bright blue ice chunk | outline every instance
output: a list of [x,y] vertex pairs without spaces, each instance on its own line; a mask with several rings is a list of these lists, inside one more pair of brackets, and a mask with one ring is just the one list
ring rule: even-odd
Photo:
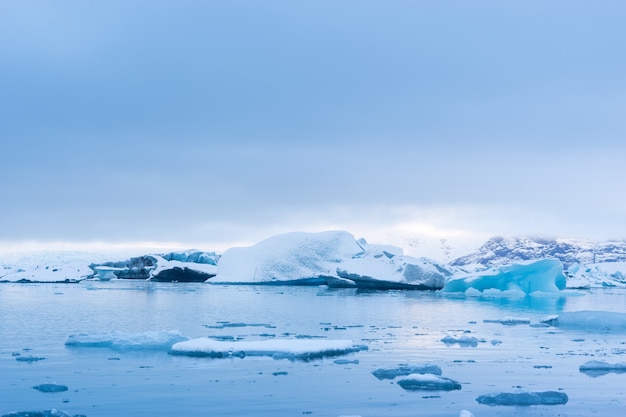
[[42,384],[31,387],[43,393],[53,393],[64,392],[68,390],[68,387],[64,385],[54,384],[46,383],[48,384]]
[[443,289],[446,292],[464,292],[470,289],[481,291],[489,290],[510,291],[517,291],[527,295],[536,292],[555,292],[566,288],[566,278],[563,272],[563,266],[560,261],[553,259],[543,259],[541,260],[512,264],[467,274],[454,275],[447,280]]
[[110,348],[118,350],[168,350],[176,343],[187,340],[179,331],[149,331],[141,333],[127,333],[115,331],[109,332],[85,333],[74,334],[69,336],[65,343],[66,346],[79,347],[85,347]]
[[568,397],[566,393],[555,391],[547,391],[543,392],[517,392],[511,393],[507,392],[495,393],[480,396],[476,398],[476,401],[481,404],[494,406],[498,405],[509,406],[520,406],[543,405],[555,405],[566,404],[568,401]]
[[422,364],[424,365],[406,366],[402,366],[397,368],[389,369],[378,369],[372,372],[373,375],[380,380],[385,379],[393,379],[399,376],[406,376],[412,374],[426,374],[441,375],[442,371],[440,367],[436,365],[430,364]]

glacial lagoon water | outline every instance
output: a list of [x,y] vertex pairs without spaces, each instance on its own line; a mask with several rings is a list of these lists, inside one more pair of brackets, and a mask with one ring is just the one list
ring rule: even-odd
[[[329,289],[325,287],[258,287],[128,281],[87,281],[77,284],[0,284],[0,416],[15,411],[61,410],[69,414],[92,417],[135,416],[456,416],[464,409],[477,416],[622,416],[626,406],[626,373],[610,372],[599,376],[579,372],[579,366],[588,361],[626,362],[626,330],[610,331],[600,328],[565,329],[536,326],[544,316],[579,310],[626,311],[626,291],[614,289],[569,292],[543,297],[507,298],[471,297],[414,291],[364,292],[351,289]],[[257,357],[214,358],[175,356],[157,344],[121,344],[98,347],[65,345],[71,335],[99,337],[104,334],[147,335],[175,331],[186,338],[211,337],[222,340],[262,340],[271,338],[326,339],[351,339],[368,349],[341,356],[306,361]],[[376,379],[372,371],[428,363],[441,367],[443,377],[458,381],[462,388],[451,391],[404,390],[394,379]],[[479,404],[475,398],[486,394],[519,391],[562,391],[570,398],[565,405],[493,406]],[[69,389],[46,393],[33,388],[45,384],[63,385]],[[530,321],[506,325],[507,318],[522,318]],[[469,343],[457,343],[453,340],[474,340]]]

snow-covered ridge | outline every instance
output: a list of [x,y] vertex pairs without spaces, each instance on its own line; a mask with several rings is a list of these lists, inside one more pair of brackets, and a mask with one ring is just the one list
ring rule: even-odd
[[565,269],[575,264],[594,264],[612,262],[626,262],[626,240],[620,240],[596,242],[581,240],[534,238],[529,237],[523,238],[514,238],[494,237],[486,242],[475,252],[458,258],[450,262],[451,266],[461,267],[471,265],[480,265],[484,267],[493,267],[510,263],[548,258],[557,259],[561,261]]

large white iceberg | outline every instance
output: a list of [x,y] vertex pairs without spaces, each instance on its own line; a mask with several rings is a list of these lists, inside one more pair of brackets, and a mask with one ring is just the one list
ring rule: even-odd
[[353,340],[284,339],[274,339],[255,341],[220,341],[207,338],[198,338],[174,344],[169,353],[177,355],[221,358],[225,357],[270,356],[276,359],[311,359],[329,356],[335,356],[358,351],[364,347],[353,344]]
[[336,267],[343,261],[364,252],[363,248],[358,244],[352,235],[347,232],[337,231],[313,233],[294,232],[271,237],[251,247],[241,247],[228,249],[222,256],[218,264],[217,276],[209,281],[213,283],[246,284],[320,284],[325,283],[325,276],[335,276]]
[[403,256],[401,248],[390,246],[371,245],[362,239],[358,241],[350,233],[343,231],[329,231],[317,233],[296,232],[275,236],[250,247],[229,249],[222,256],[218,264],[217,276],[207,282],[225,284],[278,284],[347,286],[352,287],[387,289],[395,288],[404,289],[438,289],[442,287],[446,276],[451,274],[443,268],[428,260]]
[[563,266],[559,260],[551,259],[543,259],[541,260],[516,263],[471,273],[456,274],[449,278],[445,284],[443,291],[448,292],[474,292],[478,291],[483,292],[491,290],[518,292],[522,294],[530,294],[536,292],[555,292],[566,288],[566,278],[563,272]]

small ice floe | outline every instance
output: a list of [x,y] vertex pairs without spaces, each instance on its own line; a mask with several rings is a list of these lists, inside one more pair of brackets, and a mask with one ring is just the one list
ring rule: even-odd
[[596,377],[608,374],[609,373],[626,373],[626,363],[620,363],[610,364],[605,362],[599,361],[587,361],[579,367],[579,371],[591,377]]
[[483,320],[484,323],[498,323],[504,325],[515,326],[513,325],[530,324],[531,320],[527,318],[507,317],[502,318],[504,319],[496,319],[492,320],[488,319]]
[[84,333],[73,334],[69,336],[65,343],[66,346],[77,347],[101,347],[110,348],[118,350],[167,350],[175,343],[187,340],[179,331],[150,331],[139,333],[127,333],[116,331],[110,332]]
[[407,376],[413,374],[426,374],[441,375],[442,371],[440,367],[436,365],[428,364],[412,366],[402,366],[397,368],[389,369],[379,369],[372,372],[375,377],[380,380],[387,379],[393,379],[399,376]]
[[622,313],[605,311],[584,311],[565,312],[558,315],[554,315],[543,318],[540,322],[553,326],[561,328],[570,328],[590,330],[626,330],[626,313]]
[[337,359],[332,362],[339,365],[358,364],[359,364],[359,360],[357,359],[353,360],[343,359]]
[[21,356],[18,354],[15,359],[17,360],[15,361],[31,363],[43,360],[45,360],[45,358],[43,357],[27,356]]
[[418,390],[435,391],[445,391],[460,390],[462,385],[458,382],[451,379],[431,374],[417,374],[411,374],[400,379],[396,382],[404,389],[414,391]]
[[293,359],[308,360],[331,356],[337,356],[367,349],[363,346],[355,345],[352,340],[329,340],[307,339],[275,339],[256,341],[237,341],[229,342],[212,340],[208,338],[198,338],[174,344],[168,353],[175,355],[218,358],[231,357],[260,356],[270,356],[276,359]]
[[49,383],[45,384],[42,384],[31,387],[43,393],[53,393],[64,392],[68,390],[68,387],[64,385],[54,384]]
[[470,411],[466,410],[462,410],[460,413],[459,417],[474,417],[474,416]]
[[486,342],[482,339],[479,339],[475,337],[471,336],[464,335],[458,338],[448,335],[441,339],[441,343],[442,342],[447,345],[459,344],[460,346],[467,347],[476,347],[479,342]]
[[555,405],[566,404],[568,401],[568,397],[565,393],[556,391],[533,392],[522,391],[518,392],[505,392],[482,395],[476,398],[476,401],[481,404],[495,406],[499,405],[506,406],[520,406],[543,405]]
[[16,411],[6,414],[5,414],[0,417],[86,417],[83,415],[76,415],[72,416],[64,412],[53,409],[48,410],[40,411]]

